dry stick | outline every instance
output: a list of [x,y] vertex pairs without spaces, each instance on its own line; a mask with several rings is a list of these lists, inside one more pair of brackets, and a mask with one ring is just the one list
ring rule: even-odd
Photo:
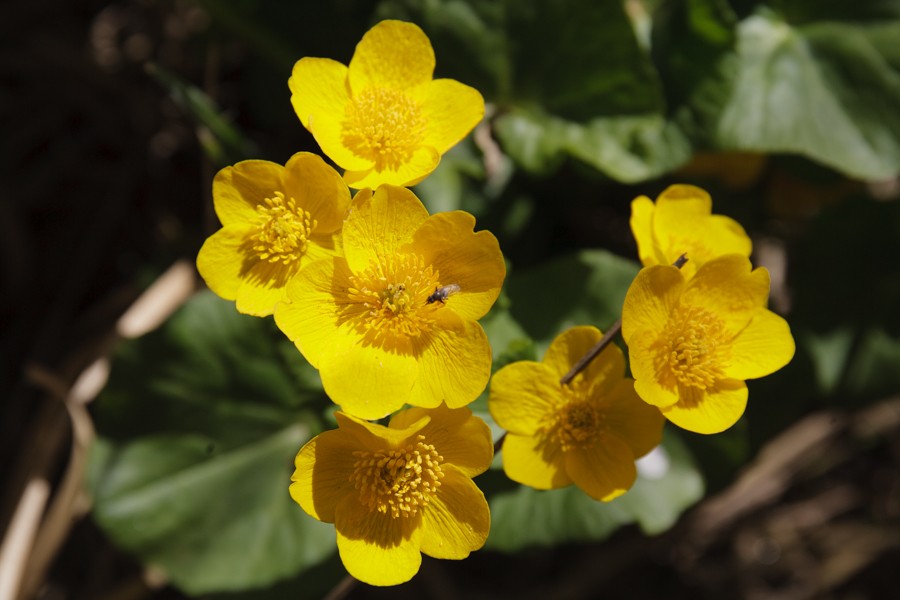
[[[610,327],[598,342],[581,358],[572,367],[560,380],[560,385],[567,385],[574,379],[576,375],[582,371],[611,343],[613,339],[621,330],[621,318],[618,318]],[[672,265],[679,269],[688,261],[686,254],[682,254],[674,261]],[[503,441],[506,436],[505,432],[494,444],[494,453],[496,454],[501,449]]]
[[[611,342],[621,329],[621,317],[611,325],[609,329],[597,343],[580,359],[575,364],[560,380],[560,385],[567,385],[573,380],[575,376],[587,367],[591,361],[603,351]],[[687,262],[686,254],[682,254],[672,265],[679,269]]]

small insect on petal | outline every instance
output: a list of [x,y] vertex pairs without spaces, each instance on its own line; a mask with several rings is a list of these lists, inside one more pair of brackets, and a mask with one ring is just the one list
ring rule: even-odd
[[438,301],[444,303],[450,295],[459,292],[462,288],[457,284],[448,284],[448,285],[436,287],[434,293],[427,297],[426,303],[431,304]]

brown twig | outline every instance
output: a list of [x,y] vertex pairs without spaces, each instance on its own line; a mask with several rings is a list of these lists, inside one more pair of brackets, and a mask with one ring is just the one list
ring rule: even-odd
[[[573,380],[575,376],[587,367],[593,359],[597,356],[611,343],[613,339],[621,330],[621,319],[617,319],[602,337],[582,358],[577,361],[569,371],[560,380],[560,385],[567,385]],[[688,260],[685,254],[681,254],[672,265],[680,269]]]

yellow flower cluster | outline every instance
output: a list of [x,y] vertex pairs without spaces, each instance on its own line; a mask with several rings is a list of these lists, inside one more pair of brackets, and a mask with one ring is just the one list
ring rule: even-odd
[[[487,470],[494,456],[490,429],[466,407],[489,385],[492,349],[478,320],[492,309],[507,273],[497,239],[488,231],[475,232],[475,218],[461,211],[431,215],[409,188],[435,170],[442,154],[468,134],[484,115],[484,101],[476,90],[452,80],[432,80],[435,58],[428,37],[414,24],[386,20],[364,34],[348,67],[326,58],[303,58],[296,63],[289,81],[292,107],[326,155],[344,170],[343,177],[316,155],[300,152],[282,165],[251,159],[219,171],[213,183],[214,206],[222,225],[202,246],[196,264],[209,287],[245,314],[274,317],[276,324],[320,375],[325,392],[341,408],[336,414],[338,428],[313,437],[297,454],[289,494],[311,517],[334,524],[340,557],[351,576],[374,585],[393,585],[409,580],[419,570],[421,555],[460,560],[484,545],[491,524],[488,503],[471,478]],[[768,374],[787,363],[794,352],[786,322],[766,309],[769,281],[766,270],[749,268],[750,240],[734,220],[712,214],[710,196],[696,187],[671,186],[655,203],[643,196],[633,202],[631,224],[644,266],[627,293],[621,325],[634,379],[626,377],[625,356],[612,344],[574,377],[568,373],[601,339],[601,331],[590,326],[575,327],[557,336],[541,360],[508,364],[493,376],[488,405],[494,420],[508,431],[503,442],[503,469],[512,480],[543,490],[575,484],[596,500],[609,501],[628,491],[636,479],[635,461],[660,444],[665,419],[694,432],[713,433],[731,426],[743,413],[748,393],[743,380]],[[684,253],[689,260],[683,269],[670,265]],[[391,415],[387,426],[370,422]]]
[[[436,168],[442,154],[468,134],[484,115],[484,103],[478,91],[453,80],[432,80],[435,60],[429,40],[415,24],[385,20],[364,35],[348,67],[326,58],[304,58],[297,62],[289,82],[291,101],[302,124],[310,130],[326,155],[345,170],[343,177],[316,155],[298,152],[284,166],[260,160],[245,161],[220,171],[212,184],[215,208],[223,227],[205,242],[197,258],[198,269],[210,288],[246,314],[275,317],[276,324],[319,371],[326,394],[342,409],[336,413],[339,428],[316,436],[297,454],[290,494],[313,518],[334,523],[341,560],[353,576],[372,585],[394,585],[408,580],[418,571],[422,552],[436,558],[460,559],[483,546],[491,524],[487,501],[471,479],[489,468],[494,452],[489,427],[465,407],[486,388],[491,368],[491,348],[478,320],[488,312],[498,296],[505,276],[505,264],[496,238],[487,231],[474,232],[475,218],[461,211],[432,215],[406,186],[415,184]],[[393,414],[387,426],[367,422]],[[359,190],[351,200],[349,186]]]

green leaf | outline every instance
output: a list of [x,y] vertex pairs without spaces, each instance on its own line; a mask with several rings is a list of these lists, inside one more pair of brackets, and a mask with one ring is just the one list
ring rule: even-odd
[[512,552],[531,546],[551,546],[565,543],[603,540],[622,525],[637,523],[646,534],[657,534],[671,527],[682,512],[703,496],[702,479],[684,446],[673,431],[667,429],[662,446],[639,462],[639,476],[631,490],[619,498],[607,503],[595,501],[574,486],[548,491],[538,491],[524,486],[512,491],[498,493],[491,498],[492,527],[486,548]]
[[511,315],[524,329],[528,336],[544,348],[561,332],[572,326],[590,324],[605,330],[620,317],[625,293],[640,268],[636,263],[602,250],[586,250],[576,254],[553,260],[532,269],[513,272],[506,283]]
[[409,19],[421,25],[432,40],[438,59],[438,71],[477,87],[500,111],[495,121],[497,136],[504,151],[525,169],[546,175],[570,156],[620,181],[642,181],[672,170],[690,158],[690,148],[681,132],[663,118],[664,102],[659,78],[646,52],[641,47],[621,3],[568,0],[532,4],[509,0],[469,3],[454,0],[392,0],[381,4],[378,16]]
[[695,114],[705,137],[718,149],[759,152],[800,154],[854,177],[869,179],[889,178],[900,172],[900,56],[895,40],[900,39],[900,20],[877,21],[873,18],[884,15],[886,3],[857,2],[852,6],[845,2],[838,11],[846,20],[814,19],[808,11],[793,22],[782,15],[762,8],[739,23],[735,49],[724,54],[715,67],[707,69],[708,81],[696,85],[686,110]]
[[554,171],[566,155],[575,158],[612,178],[622,182],[638,182],[657,177],[682,165],[690,159],[692,150],[689,141],[677,126],[659,114],[652,114],[592,119],[585,124],[572,122],[535,112],[518,111],[503,115],[495,121],[496,132],[505,149],[517,164],[530,171],[545,174]]
[[114,361],[110,381],[95,405],[100,440],[92,453],[89,486],[95,498],[94,519],[114,541],[146,562],[162,569],[176,586],[191,594],[262,587],[296,574],[326,559],[334,550],[334,527],[314,521],[288,495],[293,458],[303,443],[323,428],[323,411],[330,405],[315,374],[292,345],[269,320],[240,315],[231,304],[206,291],[194,297],[159,330],[122,345]]

